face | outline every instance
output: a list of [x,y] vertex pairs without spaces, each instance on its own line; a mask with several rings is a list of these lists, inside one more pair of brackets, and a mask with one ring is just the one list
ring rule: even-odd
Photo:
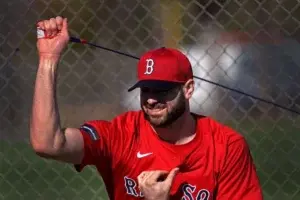
[[162,128],[167,127],[177,120],[177,119],[183,115],[187,108],[188,99],[190,98],[189,94],[190,90],[186,90],[186,85],[180,85],[167,91],[161,90],[155,90],[147,88],[141,88],[141,107],[144,113],[146,119],[150,122],[152,126]]

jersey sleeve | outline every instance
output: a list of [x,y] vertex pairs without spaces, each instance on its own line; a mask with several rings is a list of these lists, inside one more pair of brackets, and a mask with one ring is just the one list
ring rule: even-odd
[[224,160],[224,163],[219,175],[218,183],[216,200],[263,200],[263,197],[261,188],[253,160],[251,156],[249,148],[244,138],[242,137],[228,145],[227,153]]
[[94,121],[89,121],[84,123],[79,129],[84,141],[84,156],[81,163],[77,165],[75,165],[75,169],[79,172],[81,172],[85,166],[90,165],[96,165],[101,174],[105,174],[111,161],[111,155],[112,153],[110,147],[110,140],[113,139],[115,134],[117,134],[112,127],[111,122],[102,120],[96,120]]

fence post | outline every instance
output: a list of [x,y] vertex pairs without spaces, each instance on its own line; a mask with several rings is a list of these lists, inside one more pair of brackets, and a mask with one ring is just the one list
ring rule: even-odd
[[160,9],[161,23],[163,39],[163,44],[168,47],[172,47],[175,48],[179,45],[178,44],[182,37],[181,20],[182,15],[182,11],[179,0],[173,0],[171,1],[167,0],[163,0],[161,1],[160,2]]

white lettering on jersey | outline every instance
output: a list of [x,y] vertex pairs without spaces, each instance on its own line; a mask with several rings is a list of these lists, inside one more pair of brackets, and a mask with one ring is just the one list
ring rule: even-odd
[[[189,184],[184,184],[181,189],[182,189],[183,195],[181,199],[182,200],[209,200],[210,194],[210,193],[208,190],[204,189],[197,190],[197,187]],[[144,197],[144,196],[139,190],[138,192],[137,184],[135,180],[126,176],[124,179],[125,183],[124,184],[128,195],[130,195],[138,198],[140,197]],[[196,196],[196,198],[194,198],[194,194],[198,194]]]
[[143,192],[139,192],[139,195],[137,189],[137,184],[135,180],[127,177],[124,177],[124,182],[126,183],[124,183],[127,193],[128,194],[132,196],[139,197],[144,197],[142,193]]
[[[183,194],[182,200],[205,200],[209,200],[210,193],[209,191],[205,189],[201,189],[197,192],[196,189],[196,186],[193,186],[189,184],[185,184],[182,186]],[[193,196],[193,195],[196,190],[197,193],[197,194],[196,199]]]

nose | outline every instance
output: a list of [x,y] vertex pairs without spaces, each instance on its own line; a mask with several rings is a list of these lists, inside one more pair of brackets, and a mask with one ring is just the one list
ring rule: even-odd
[[148,98],[147,101],[148,104],[151,105],[156,104],[158,101],[157,100],[152,98]]

